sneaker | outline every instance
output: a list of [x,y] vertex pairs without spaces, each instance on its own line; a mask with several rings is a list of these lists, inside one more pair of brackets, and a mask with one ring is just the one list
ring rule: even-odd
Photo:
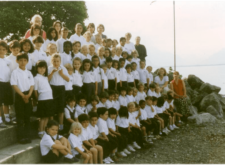
[[130,152],[126,149],[125,148],[123,152],[126,154],[131,154],[131,152]]
[[148,137],[153,138],[154,138],[154,135],[148,135]]
[[108,160],[107,159],[106,157],[103,161],[105,164],[109,164],[112,163]]
[[141,149],[141,147],[135,142],[134,141],[133,146],[135,149]]
[[169,127],[172,132],[174,129],[172,125],[169,126]]
[[1,123],[0,124],[0,128],[7,128],[7,127],[3,122]]
[[179,129],[179,127],[177,127],[174,123],[173,128],[175,129]]
[[169,134],[171,132],[167,127],[165,128],[167,133]]
[[124,157],[127,157],[127,154],[125,152],[121,151],[120,154],[121,155]]
[[111,158],[110,156],[106,158],[110,163],[113,163],[114,162]]
[[135,152],[136,150],[130,145],[128,145],[127,149],[130,151]]

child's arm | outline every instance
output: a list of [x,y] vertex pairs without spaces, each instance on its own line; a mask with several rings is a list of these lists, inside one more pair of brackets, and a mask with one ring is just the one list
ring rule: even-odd
[[77,122],[76,121],[77,117],[75,120],[75,122],[73,119],[69,118],[66,120],[71,123]]
[[117,132],[110,128],[109,127],[109,132],[115,135],[119,135],[121,134]]
[[56,143],[52,145],[53,150],[54,149],[61,150],[65,150],[70,153],[71,152],[67,147],[62,145],[63,144],[56,144]]
[[94,147],[95,147],[95,140],[91,138],[92,139],[89,139],[90,144]]
[[58,72],[61,77],[66,81],[69,82],[69,77],[63,73],[63,69],[60,69]]
[[102,90],[104,93],[104,79],[102,79]]
[[115,77],[115,90],[117,90],[117,77]]
[[139,112],[136,118],[136,121],[141,115],[141,110],[139,108]]
[[48,81],[50,81],[51,80],[53,75],[57,70],[58,69],[53,69],[49,75],[48,76]]
[[150,80],[148,76],[147,78],[147,86],[149,84],[149,80]]
[[98,82],[96,80],[95,85],[95,93],[97,96],[98,92]]
[[86,144],[88,146],[93,147],[91,143],[87,140],[85,140],[84,139],[83,144]]
[[104,140],[109,141],[108,137],[106,136],[104,132],[101,132],[101,134],[104,139]]

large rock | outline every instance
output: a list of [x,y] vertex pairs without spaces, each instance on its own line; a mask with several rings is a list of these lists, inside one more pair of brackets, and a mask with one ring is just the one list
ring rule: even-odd
[[212,85],[208,83],[203,83],[200,87],[199,91],[201,92],[205,92],[209,94],[213,92],[218,93],[220,93],[218,92],[222,89],[220,87],[213,85]]
[[199,104],[203,98],[207,95],[209,95],[205,92],[201,93],[197,92],[197,90],[193,90],[192,97],[191,95],[191,100],[192,104],[198,106],[196,105],[200,105]]
[[191,87],[192,89],[199,88],[200,88],[200,86],[204,83],[201,79],[194,75],[188,75],[188,83]]
[[218,113],[219,114],[215,117],[223,117],[223,113],[222,106],[219,99],[218,100],[218,95],[216,93],[212,93],[208,95],[203,98],[200,104],[200,110],[203,111],[207,111],[205,110],[209,107],[207,106],[211,106],[215,108],[215,109]]
[[211,105],[206,108],[206,112],[207,112],[214,116],[218,118],[222,118],[224,116],[219,115],[218,111]]

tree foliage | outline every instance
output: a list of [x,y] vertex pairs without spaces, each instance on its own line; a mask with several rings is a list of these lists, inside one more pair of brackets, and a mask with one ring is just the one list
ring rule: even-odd
[[16,34],[20,36],[24,36],[26,32],[30,27],[30,21],[33,15],[37,14],[41,15],[43,19],[42,23],[42,27],[45,31],[52,26],[54,21],[59,20],[65,24],[63,25],[69,28],[74,33],[74,28],[76,23],[80,23],[84,25],[84,20],[88,17],[87,10],[85,2],[81,1],[28,1],[22,1],[18,2],[16,1],[12,2],[8,1],[2,1],[0,7],[0,38],[4,38],[11,33]]

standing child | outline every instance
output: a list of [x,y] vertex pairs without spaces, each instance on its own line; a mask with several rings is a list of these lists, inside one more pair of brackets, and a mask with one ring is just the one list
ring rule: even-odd
[[125,87],[126,89],[127,85],[127,72],[124,66],[125,64],[125,59],[124,58],[120,58],[119,60],[120,66],[120,78],[121,82],[120,83],[120,87]]
[[100,94],[102,90],[104,90],[103,86],[102,85],[102,78],[104,74],[104,70],[101,68],[99,66],[100,63],[99,58],[97,55],[93,55],[95,56],[92,56],[93,70],[96,74],[97,78],[96,76],[98,83],[98,94]]
[[[33,24],[31,27],[31,33],[29,38],[28,39],[32,42],[33,42],[33,38],[39,36],[43,36],[42,33],[43,35],[43,30],[42,30],[40,25],[38,24]],[[44,45],[42,45],[41,48],[42,51],[44,51],[43,47],[44,49]],[[45,39],[42,40],[45,41]]]
[[138,89],[137,88],[133,88],[133,96],[135,100],[135,103],[137,101],[137,97]]
[[131,72],[131,66],[129,63],[127,66],[126,64],[127,78],[127,83],[129,87],[136,87],[135,80],[133,74]]
[[106,72],[106,73],[108,80],[108,88],[109,90],[113,90],[117,89],[117,74],[116,70],[112,67],[112,59],[111,57],[107,57],[106,60],[106,64],[108,68]]
[[116,55],[118,59],[119,57],[119,59],[123,57],[121,55],[123,50],[121,46],[117,46],[116,49]]
[[82,114],[88,114],[86,106],[87,100],[86,95],[85,95],[81,93],[81,94],[78,95],[78,104],[76,106],[76,108],[75,108],[78,115],[78,116]]
[[150,81],[149,79],[149,82],[150,84],[154,82],[153,76],[151,72],[152,71],[152,67],[151,66],[147,66],[146,70],[148,71]]
[[47,63],[44,61],[38,61],[36,65],[36,72],[37,74],[34,79],[34,90],[35,96],[38,101],[37,108],[37,116],[40,117],[39,127],[39,131],[38,135],[41,139],[42,138],[45,132],[45,128],[48,122],[48,118],[53,117],[54,113],[53,105],[53,101],[52,90],[49,84],[48,79],[48,70]]
[[104,59],[105,48],[102,46],[101,45],[98,49],[98,54],[100,62],[100,65],[105,64],[105,57]]
[[133,95],[133,88],[129,87],[127,89],[127,96],[126,94],[127,104],[129,104],[131,102],[135,102],[135,99]]
[[110,132],[111,134],[116,136],[118,144],[118,151],[116,153],[118,157],[125,157],[128,155],[126,154],[131,154],[128,150],[127,152],[126,146],[127,148],[127,138],[123,135],[122,135],[118,132],[116,130],[115,120],[117,116],[117,110],[115,108],[112,108],[108,109],[108,116],[109,116],[107,120],[107,125],[109,130],[109,134]]
[[68,38],[68,33],[69,31],[67,27],[63,27],[61,30],[61,38],[57,40],[56,44],[57,46],[57,50],[59,53],[63,53],[64,49],[64,42],[69,40],[68,39],[67,36]]
[[23,53],[27,53],[29,58],[29,61],[26,67],[30,72],[32,69],[32,54],[34,51],[34,47],[30,40],[28,39],[22,39],[21,41],[20,39],[20,43],[21,49],[19,50]]
[[76,101],[75,97],[71,95],[71,96],[66,97],[66,105],[64,109],[65,118],[64,121],[64,131],[67,135],[68,133],[70,128],[72,123],[79,121],[78,120],[78,115],[76,110],[75,109]]
[[102,92],[107,92],[108,90],[108,79],[106,74],[107,72],[107,65],[105,64],[101,64],[101,69],[103,69],[102,80]]
[[116,48],[117,44],[118,46],[118,41],[115,39],[113,39],[112,42],[112,48]]
[[98,53],[98,50],[101,45],[102,47],[102,39],[100,35],[95,35],[96,44],[95,45],[95,52]]
[[71,125],[69,133],[71,133],[70,134],[68,138],[69,142],[71,145],[72,155],[79,159],[82,158],[84,160],[83,163],[84,164],[88,164],[86,163],[93,164],[93,161],[92,154],[83,144],[81,138],[82,129],[82,125],[78,122],[75,122]]
[[108,38],[107,39],[106,47],[110,49],[112,45],[112,39]]
[[128,59],[127,61],[128,53],[125,51],[123,51],[121,55],[123,59],[124,58],[125,60],[124,69],[128,63],[129,65]]
[[116,90],[118,90],[119,92],[120,88],[120,82],[121,84],[120,79],[120,74],[119,65],[119,61],[113,60],[113,62],[112,66],[116,71],[117,75],[116,73],[117,85],[116,84],[117,88]]
[[[136,66],[139,70],[140,66],[140,59],[137,57],[139,56],[137,50],[135,50],[137,49],[133,50],[131,54],[133,57],[132,62],[135,62],[137,66]],[[135,70],[136,70],[136,69],[135,68]]]
[[44,163],[51,163],[49,164],[57,163],[64,154],[64,160],[69,163],[73,163],[78,162],[78,158],[77,160],[71,153],[71,149],[70,145],[67,140],[63,137],[57,134],[58,132],[59,127],[57,122],[53,120],[50,120],[47,125],[46,128],[46,132],[43,137],[40,143],[41,154],[44,161]]
[[89,46],[88,44],[89,55],[93,57],[95,55],[97,55],[97,53],[95,53],[95,48],[94,44],[90,44]]
[[[118,99],[119,97],[119,93],[116,89],[114,97],[114,105],[113,109],[114,107],[117,111],[118,112],[120,108],[120,104]],[[117,114],[118,114],[118,113],[117,112]]]
[[30,118],[32,110],[31,98],[30,98],[33,91],[34,84],[34,80],[32,75],[31,72],[26,69],[26,65],[28,62],[28,56],[26,53],[22,53],[17,56],[17,62],[19,66],[19,67],[12,72],[11,78],[10,82],[14,89],[16,93],[15,94],[15,108],[17,123],[18,139],[21,144],[31,143],[30,134]]
[[[93,156],[93,162],[94,164],[101,163],[102,165],[103,161],[102,163],[103,157],[103,151],[101,146],[97,145],[95,145],[95,143],[93,139],[93,136],[89,127],[88,128],[89,122],[89,118],[87,114],[82,114],[80,115],[79,115],[78,119],[82,126],[81,140],[82,140],[84,146],[89,150],[90,150]],[[98,161],[99,159],[99,163]]]
[[90,31],[86,31],[83,36],[84,36],[85,40],[85,41],[83,45],[87,45],[88,46],[92,44],[93,46],[94,44],[91,40],[92,35]]
[[51,59],[53,54],[57,53],[57,48],[56,44],[52,43],[49,43],[47,47],[46,56],[47,54],[47,66],[50,66],[51,64]]
[[67,63],[72,64],[72,61],[74,57],[74,54],[71,53],[72,47],[72,43],[69,41],[65,41],[63,45],[63,53],[60,54],[61,56],[62,61],[62,65],[69,64]]
[[68,73],[69,81],[67,82],[65,82],[65,98],[70,95],[74,95],[73,92],[73,68],[71,64],[69,63],[68,63],[63,66],[67,69]]
[[114,60],[119,61],[119,58],[116,54],[116,48],[114,46],[111,50],[111,58]]
[[124,51],[128,52],[128,49],[125,48],[126,38],[125,37],[121,37],[120,40],[120,46],[122,47],[122,51]]
[[156,98],[156,94],[155,91],[156,87],[154,83],[152,83],[149,85],[149,89],[147,95],[150,96],[155,96]]
[[111,57],[111,52],[109,48],[107,47],[105,48],[105,52],[104,56],[105,58],[110,57]]
[[107,125],[107,122],[106,121],[108,117],[108,111],[107,109],[103,107],[104,108],[98,108],[97,112],[99,116],[99,119],[97,125],[99,129],[100,136],[106,141],[109,141],[109,145],[108,147],[111,152],[112,150],[111,157],[106,158],[108,161],[113,162],[117,162],[118,160],[116,157],[115,153],[118,146],[118,144],[116,140],[115,136],[110,133],[109,132]]
[[82,92],[83,81],[82,83],[82,77],[81,73],[80,68],[82,64],[81,59],[77,57],[75,58],[74,58],[73,62],[73,66],[74,72],[72,76],[73,76],[73,94],[77,99],[78,95]]
[[114,106],[114,98],[115,92],[113,90],[109,90],[108,93],[108,100],[106,102],[106,107],[107,109],[115,107]]
[[149,82],[149,77],[148,72],[149,71],[145,70],[145,66],[146,64],[144,60],[141,60],[140,63],[140,67],[137,71],[139,72],[140,78],[140,82],[141,82],[146,86],[148,86]]
[[137,64],[134,62],[131,63],[132,72],[131,72],[134,77],[136,87],[139,83],[140,77],[139,75],[139,72],[137,70]]
[[77,57],[81,59],[81,52],[80,54],[81,43],[78,41],[74,41],[72,44],[72,53],[71,54],[73,58],[76,58]]
[[8,124],[10,123],[9,110],[9,105],[12,105],[13,103],[13,97],[12,88],[10,84],[11,69],[10,68],[11,63],[10,60],[6,59],[5,56],[7,52],[8,48],[8,47],[7,43],[1,40],[0,41],[0,128],[4,128],[7,126],[3,123],[2,116],[2,111],[3,109],[5,119],[5,123]]
[[127,107],[128,102],[127,104],[126,92],[126,88],[125,87],[121,87],[120,92],[121,96],[120,94],[119,99],[120,107]]
[[53,93],[53,102],[54,106],[55,114],[58,114],[59,124],[59,129],[60,131],[63,130],[63,115],[65,103],[65,81],[69,82],[68,72],[64,66],[62,65],[61,64],[61,57],[59,54],[55,54],[53,55],[52,56],[52,65],[48,67],[48,79],[50,83]]
[[145,100],[146,96],[147,96],[145,92],[144,91],[144,84],[143,83],[139,83],[138,87],[138,91],[136,99],[137,104],[139,104],[140,99],[141,100]]
[[81,59],[82,61],[86,59],[92,60],[90,59],[92,58],[88,53],[88,46],[87,45],[83,45],[81,48]]
[[10,65],[9,65],[11,72],[15,70],[18,66],[17,60],[15,59],[17,59],[17,55],[20,53],[21,47],[20,43],[16,40],[14,40],[10,42],[9,45],[9,49],[11,52],[11,53],[6,59],[12,62],[11,63]]
[[48,44],[51,43],[57,44],[56,43],[56,42],[58,39],[58,34],[55,28],[54,27],[50,27],[47,32],[47,38],[43,46],[43,51],[45,51],[46,52]]
[[97,95],[93,95],[92,97],[91,95],[91,103],[87,105],[87,110],[88,114],[90,112],[96,112],[97,114],[97,105],[99,102],[99,97]]
[[74,43],[75,41],[79,41],[81,45],[81,46],[85,44],[86,40],[85,42],[85,39],[81,34],[83,30],[83,27],[81,23],[77,23],[75,27],[75,34],[70,36],[70,39],[68,39],[72,42],[70,43]]
[[95,94],[97,95],[98,91],[98,84],[97,77],[94,71],[93,70],[91,61],[89,59],[85,59],[83,62],[83,66],[82,67],[84,72],[83,73],[82,79],[83,83],[83,92],[87,97],[87,102],[90,103],[90,97]]

